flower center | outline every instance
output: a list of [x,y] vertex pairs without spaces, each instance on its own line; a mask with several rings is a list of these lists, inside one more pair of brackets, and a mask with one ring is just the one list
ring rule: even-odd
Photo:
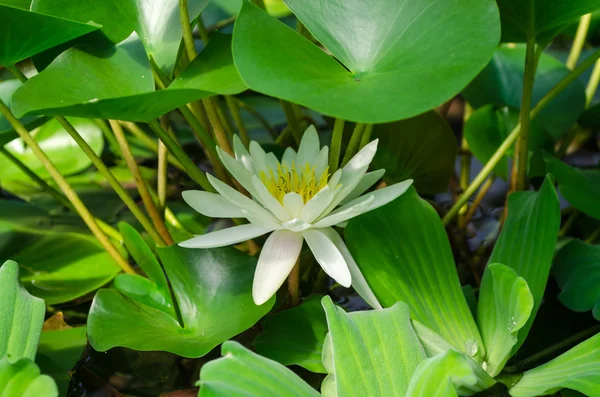
[[292,163],[291,170],[286,167],[279,164],[276,171],[270,168],[268,174],[263,171],[260,172],[260,179],[274,197],[282,204],[284,196],[288,193],[294,192],[299,194],[305,203],[309,200],[328,184],[328,166],[318,179],[315,170],[315,166],[312,166],[307,162],[305,166],[297,171],[294,163]]

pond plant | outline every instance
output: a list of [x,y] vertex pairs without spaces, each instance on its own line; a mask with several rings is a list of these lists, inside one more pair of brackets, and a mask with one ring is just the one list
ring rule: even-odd
[[288,397],[600,396],[600,93],[600,0],[85,0],[0,0],[0,283],[0,397],[111,396]]

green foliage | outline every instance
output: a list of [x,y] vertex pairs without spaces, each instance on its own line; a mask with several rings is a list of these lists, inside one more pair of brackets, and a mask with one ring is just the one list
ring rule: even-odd
[[[22,83],[16,79],[10,79],[0,82],[0,100],[6,104],[10,104],[11,99],[14,92],[21,87]],[[11,125],[10,125],[4,116],[0,115],[0,144],[4,145],[18,136]],[[44,122],[44,117],[27,117],[20,120],[28,129],[32,129]]]
[[58,389],[52,378],[47,375],[41,375],[39,369],[34,362],[28,359],[24,358],[12,363],[5,358],[0,360],[0,397],[58,397]]

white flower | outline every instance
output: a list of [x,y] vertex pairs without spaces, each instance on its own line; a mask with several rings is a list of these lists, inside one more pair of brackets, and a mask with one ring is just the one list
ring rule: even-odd
[[183,198],[190,206],[205,216],[220,218],[245,218],[251,223],[197,236],[178,245],[189,248],[209,248],[225,246],[238,243],[270,233],[261,251],[253,283],[253,299],[259,306],[271,298],[283,283],[295,265],[305,241],[324,271],[341,285],[347,287],[352,284],[359,294],[374,308],[381,307],[358,268],[342,239],[331,226],[343,224],[352,218],[387,204],[405,192],[413,182],[407,180],[362,196],[359,196],[381,178],[385,170],[366,172],[377,150],[377,140],[368,144],[341,169],[330,175],[328,171],[328,147],[320,148],[319,137],[314,127],[310,126],[304,134],[297,154],[292,148],[287,148],[280,162],[273,153],[266,153],[257,142],[251,142],[249,153],[236,136],[234,140],[235,159],[217,147],[220,158],[227,169],[251,195],[251,199],[208,174],[208,179],[219,194],[202,191],[184,191]]

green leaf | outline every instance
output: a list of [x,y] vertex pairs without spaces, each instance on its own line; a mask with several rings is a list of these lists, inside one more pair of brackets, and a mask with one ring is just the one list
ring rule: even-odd
[[274,299],[261,306],[255,306],[251,296],[251,288],[256,260],[232,248],[205,250],[193,250],[172,246],[158,249],[160,257],[171,285],[182,320],[182,324],[174,317],[156,308],[139,303],[114,290],[108,289],[101,290],[97,293],[91,308],[88,323],[88,333],[91,345],[98,351],[105,351],[117,345],[141,351],[164,350],[186,357],[198,357],[207,353],[219,344],[252,326],[272,308]]
[[0,257],[10,257],[17,252],[35,241],[41,237],[41,233],[51,229],[52,225],[51,220],[46,212],[27,203],[15,200],[5,200],[0,200]]
[[577,312],[582,312],[593,310],[594,317],[600,321],[600,246],[591,245],[579,240],[573,240],[559,250],[554,260],[553,272],[559,285],[561,292],[558,297],[563,304],[570,309]]
[[[14,94],[12,103],[14,111],[19,117],[26,115],[57,115],[147,122],[187,103],[217,94],[232,94],[242,92],[245,88],[232,64],[230,37],[225,35],[217,35],[187,69],[182,74],[184,80],[179,79],[173,84],[173,88],[155,91],[152,70],[143,46],[134,36],[114,47],[107,50],[98,50],[87,47],[74,47],[64,52],[42,72],[28,81]],[[208,76],[203,77],[198,73],[203,73]]]
[[[479,108],[488,104],[505,105],[514,109],[520,109],[522,97],[525,59],[526,48],[523,44],[512,47],[501,46],[497,49],[490,63],[463,91],[464,96],[473,107]],[[544,130],[557,140],[567,131],[578,118],[585,108],[585,87],[581,81],[575,80],[542,110],[536,119]],[[532,98],[533,107],[559,82],[570,72],[562,62],[547,54],[541,54],[537,68]]]
[[[13,94],[22,84],[19,80],[13,79],[9,79],[4,81],[0,82],[0,100],[10,108],[10,102]],[[0,145],[3,145],[12,140],[18,137],[17,133],[9,122],[5,119],[3,115],[0,115]],[[43,123],[46,118],[38,117],[27,117],[19,121],[29,130],[31,130]]]
[[600,0],[579,0],[575,2],[568,0],[498,0],[502,24],[502,42],[524,42],[528,38],[539,36],[537,41],[547,44],[560,30],[580,16],[591,12],[600,9]]
[[448,124],[437,112],[432,111],[412,118],[393,123],[375,125],[373,131],[373,137],[379,139],[378,149],[373,162],[373,167],[385,169],[384,179],[389,185],[412,178],[417,191],[423,194],[431,194],[446,191],[451,176],[453,171],[458,149],[455,136]]
[[600,207],[598,204],[600,201],[600,169],[588,170],[583,170],[572,167],[562,161],[551,156],[546,156],[545,159],[548,165],[548,171],[557,179],[560,192],[564,197],[572,206],[590,216],[600,220]]
[[5,359],[0,359],[0,397],[58,397],[58,392],[57,387],[52,378],[46,375],[40,375],[40,370],[34,362],[28,359],[22,359],[13,363]]
[[429,204],[418,196],[413,187],[409,191],[388,205],[351,220],[348,225],[345,233],[348,247],[371,288],[379,301],[384,307],[389,307],[400,301],[406,302],[410,308],[412,317],[438,333],[459,350],[481,362],[484,356],[483,344],[474,320],[461,289],[452,253],[445,230],[437,213]]
[[43,300],[30,295],[23,287],[19,281],[19,267],[15,261],[7,261],[0,268],[0,325],[0,359],[5,358],[12,363],[23,358],[33,360],[35,356],[44,318],[45,308]]
[[560,225],[560,212],[559,201],[550,176],[547,176],[542,186],[538,192],[519,192],[511,194],[508,199],[508,216],[493,251],[488,263],[501,263],[511,268],[526,281],[534,300],[534,305],[526,325],[519,331],[517,344],[514,346],[513,353],[519,348],[527,336],[543,297],[551,265]]
[[209,362],[201,367],[199,386],[200,386],[199,397],[263,397],[267,396],[290,397],[321,397],[318,393],[293,372],[279,363],[257,355],[236,342],[228,341],[222,345],[222,358]]
[[527,397],[551,394],[562,388],[573,389],[591,397],[596,397],[600,396],[600,359],[600,333],[581,343],[560,356],[541,366],[525,372],[523,376],[509,391],[510,395],[514,397]]
[[[0,13],[4,22],[0,25],[0,36],[2,40],[0,44],[0,65],[9,66],[49,48],[98,29],[99,27],[92,24],[86,24],[10,7],[0,4]],[[30,28],[35,25],[35,29]]]
[[321,305],[321,297],[316,295],[310,295],[300,306],[267,316],[262,322],[263,331],[259,334],[254,343],[257,353],[287,366],[292,365],[298,365],[317,373],[326,373],[321,360],[323,345],[327,331],[327,324],[325,314]]
[[478,309],[477,322],[486,350],[485,368],[492,377],[498,375],[510,357],[512,348],[518,341],[518,331],[524,327],[528,320],[534,304],[533,298],[525,280],[517,275],[513,269],[501,264],[495,263],[487,265],[482,281]]
[[417,365],[425,358],[425,353],[410,322],[408,305],[400,302],[388,309],[347,314],[344,310],[334,305],[330,297],[326,296],[321,300],[326,313],[329,332],[323,357],[323,362],[329,374],[322,384],[322,394],[327,397],[340,396],[404,396]]
[[490,59],[499,39],[499,25],[497,7],[492,0],[450,0],[442,2],[429,3],[418,0],[379,0],[367,2],[360,0],[333,2],[287,0],[286,4],[314,36],[333,56],[328,54],[302,36],[246,0],[237,18],[234,30],[233,53],[236,65],[243,79],[253,90],[300,104],[331,116],[359,122],[382,123],[411,117],[424,112],[448,100],[468,84]]

